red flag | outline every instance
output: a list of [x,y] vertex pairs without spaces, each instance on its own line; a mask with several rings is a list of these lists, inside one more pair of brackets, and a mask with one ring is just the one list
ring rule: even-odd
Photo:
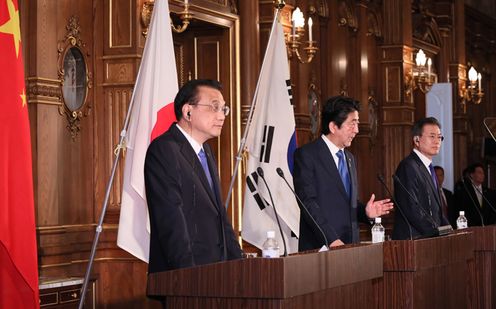
[[19,10],[17,0],[0,0],[0,137],[0,271],[0,308],[39,308],[39,300],[35,217],[33,193],[30,134],[21,45]]
[[156,0],[141,63],[134,90],[133,105],[127,137],[127,148],[124,171],[122,198],[117,245],[143,261],[148,262],[150,232],[144,182],[144,164],[147,147],[153,139],[166,131],[175,119],[173,101],[178,89],[177,76],[168,5],[167,0]]

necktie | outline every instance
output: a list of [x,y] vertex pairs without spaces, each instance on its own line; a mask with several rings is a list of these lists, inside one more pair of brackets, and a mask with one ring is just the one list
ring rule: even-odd
[[475,186],[476,188],[476,194],[479,204],[480,207],[482,207],[483,203],[483,198],[481,192],[482,194],[482,187],[480,184],[479,186]]
[[350,190],[351,192],[350,183],[350,179],[347,166],[345,161],[345,157],[343,151],[339,150],[336,154],[339,159],[338,163],[338,167],[339,173],[341,178],[348,197],[350,197]]
[[211,175],[209,169],[206,155],[203,149],[202,148],[198,154],[201,164],[207,179],[212,190],[213,190],[213,184]]
[[434,186],[437,190],[438,188],[437,178],[435,172],[435,171],[433,167],[432,162],[429,166],[429,168],[431,175],[432,180],[434,184]]

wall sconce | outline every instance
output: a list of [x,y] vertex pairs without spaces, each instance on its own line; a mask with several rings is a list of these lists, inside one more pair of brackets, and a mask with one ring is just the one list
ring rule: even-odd
[[432,62],[431,58],[427,58],[426,55],[422,49],[419,49],[416,55],[415,59],[415,63],[413,66],[412,71],[406,73],[405,80],[405,89],[407,94],[410,95],[413,89],[420,89],[424,93],[431,91],[432,85],[436,81],[436,76],[432,72]]
[[[193,14],[189,12],[189,0],[184,0],[184,11],[177,13],[182,22],[181,25],[175,26],[171,18],[170,22],[172,30],[177,33],[181,33],[185,31],[188,27],[193,17]],[[141,20],[144,30],[142,33],[145,39],[148,33],[148,28],[150,23],[152,11],[153,11],[155,0],[148,0],[143,3],[141,14]]]
[[177,33],[181,33],[185,31],[189,25],[190,24],[190,20],[193,18],[193,14],[189,12],[189,0],[184,0],[184,11],[178,13],[180,20],[181,18],[182,23],[181,25],[175,26],[171,18],[171,26],[173,31]]
[[480,104],[484,95],[481,85],[481,81],[482,77],[480,72],[479,74],[472,65],[468,72],[468,79],[467,86],[464,85],[460,91],[460,95],[461,99],[464,103],[472,102],[474,104]]
[[[309,39],[307,42],[302,42],[305,31],[304,27],[305,23],[304,15],[298,7],[292,12],[292,29],[291,33],[287,34],[286,38],[287,38],[286,42],[288,49],[288,55],[290,59],[291,59],[295,53],[299,61],[304,64],[311,62],[318,49],[316,46],[316,41],[313,40],[313,35],[312,30],[313,22],[310,16],[309,20],[308,18]],[[306,52],[306,60],[301,56],[300,49],[303,43],[305,43],[307,46],[302,49]]]

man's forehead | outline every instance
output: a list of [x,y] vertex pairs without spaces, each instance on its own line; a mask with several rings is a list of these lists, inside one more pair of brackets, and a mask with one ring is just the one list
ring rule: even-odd
[[436,125],[432,124],[425,124],[423,128],[423,133],[438,133],[438,135],[441,131],[440,128]]

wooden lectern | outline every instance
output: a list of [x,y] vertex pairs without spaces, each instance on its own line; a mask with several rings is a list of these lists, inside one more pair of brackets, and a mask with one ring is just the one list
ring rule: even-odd
[[462,231],[471,231],[474,235],[475,253],[475,257],[473,265],[470,268],[472,272],[473,283],[472,288],[472,294],[471,298],[473,302],[471,308],[485,308],[489,309],[496,308],[496,226],[492,225],[491,226],[479,227],[471,227]]
[[470,292],[470,281],[469,264],[474,262],[474,235],[470,232],[463,232],[440,237],[414,240],[389,241],[384,243],[384,273],[381,299],[384,303],[380,307],[389,308],[465,308],[470,306],[469,296]]
[[379,284],[383,273],[382,244],[352,245],[322,253],[312,252],[271,259],[263,258],[251,258],[224,262],[158,273],[149,274],[147,294],[151,296],[162,296],[166,298],[167,308],[195,308],[199,309],[228,308],[355,308],[378,308]]

